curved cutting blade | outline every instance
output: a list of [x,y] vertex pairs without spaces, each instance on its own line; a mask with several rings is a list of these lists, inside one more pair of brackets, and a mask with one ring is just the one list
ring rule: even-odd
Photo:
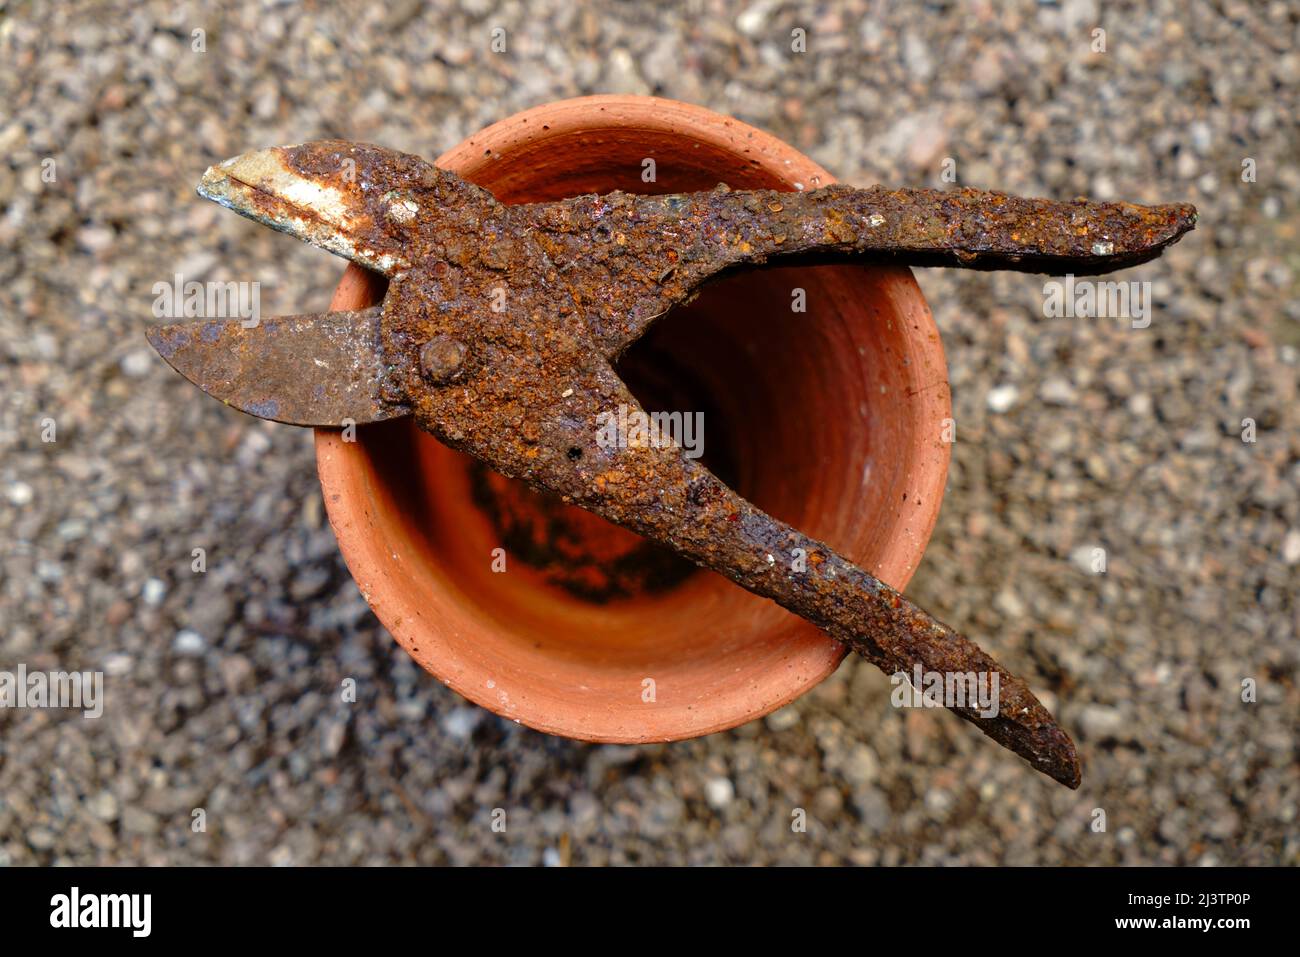
[[386,370],[381,352],[379,331],[381,306],[363,310],[268,318],[248,328],[241,319],[179,322],[155,327],[147,332],[150,343],[173,368],[213,397],[244,412],[283,423],[305,426],[335,427],[383,420],[409,413],[407,406],[385,400],[382,393]]
[[200,195],[253,220],[334,253],[391,278],[410,267],[408,252],[412,232],[418,231],[417,215],[421,209],[439,201],[434,188],[446,175],[419,157],[371,145],[334,140],[321,140],[295,146],[275,147],[241,154],[209,168],[196,189]]

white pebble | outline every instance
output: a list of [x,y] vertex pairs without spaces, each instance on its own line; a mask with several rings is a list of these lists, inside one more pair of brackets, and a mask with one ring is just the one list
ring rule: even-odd
[[1128,723],[1123,715],[1118,709],[1104,705],[1090,704],[1083,708],[1077,719],[1080,727],[1089,739],[1097,740],[1120,735]]
[[776,732],[788,730],[798,725],[800,721],[800,714],[793,706],[787,706],[767,716],[766,723],[769,729]]
[[161,580],[157,578],[149,578],[144,584],[141,591],[141,597],[146,604],[155,607],[161,603],[167,591],[166,584]]
[[1283,541],[1282,548],[1282,556],[1284,561],[1289,565],[1295,565],[1300,563],[1300,529],[1293,529],[1288,532]]
[[993,412],[999,414],[1007,412],[1013,405],[1018,397],[1018,390],[1016,386],[1011,384],[1004,384],[991,389],[986,396],[986,402],[989,409]]
[[1061,377],[1057,376],[1047,379],[1041,386],[1039,394],[1043,401],[1049,404],[1068,406],[1074,403],[1076,396],[1075,390],[1069,381]]
[[133,659],[125,653],[116,652],[106,655],[103,661],[103,667],[106,674],[112,676],[119,677],[130,673],[133,667]]
[[1082,571],[1092,574],[1096,573],[1095,565],[1098,557],[1095,553],[1097,546],[1084,544],[1077,547],[1071,552],[1070,557],[1071,562]]
[[135,350],[125,356],[120,363],[120,367],[124,374],[131,378],[142,378],[148,375],[153,367],[153,356],[151,352],[144,350]]
[[206,646],[205,639],[198,633],[190,629],[182,629],[175,637],[173,644],[173,650],[177,653],[183,655],[197,655],[202,654]]
[[873,750],[865,744],[857,744],[850,750],[844,765],[844,773],[849,783],[856,787],[862,786],[874,782],[878,775],[878,760]]
[[7,496],[11,504],[17,507],[21,507],[25,506],[31,502],[34,495],[32,487],[27,483],[20,481],[15,481],[8,486],[7,491]]
[[707,781],[705,785],[705,797],[709,806],[715,809],[722,809],[729,805],[734,798],[734,787],[731,781],[725,777],[716,777]]
[[483,712],[479,707],[455,707],[442,721],[443,730],[449,737],[463,741],[470,739],[483,717]]
[[104,790],[88,800],[87,805],[88,809],[93,816],[102,821],[110,822],[117,819],[119,812],[119,806],[116,798],[110,791]]

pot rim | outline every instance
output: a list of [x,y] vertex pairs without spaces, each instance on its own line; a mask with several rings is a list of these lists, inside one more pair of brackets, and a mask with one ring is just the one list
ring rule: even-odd
[[564,99],[526,109],[484,128],[437,158],[435,165],[457,170],[460,176],[472,179],[478,171],[494,162],[495,156],[533,137],[535,130],[541,128],[551,137],[603,128],[592,124],[593,115],[606,114],[610,120],[620,121],[620,126],[650,132],[687,133],[700,143],[756,161],[784,179],[793,175],[796,182],[823,186],[834,183],[837,179],[813,160],[771,134],[736,119],[701,106],[667,98],[640,95],[600,94]]

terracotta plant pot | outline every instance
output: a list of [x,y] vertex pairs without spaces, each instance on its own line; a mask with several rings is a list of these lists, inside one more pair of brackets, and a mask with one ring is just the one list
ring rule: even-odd
[[[683,739],[737,726],[791,702],[833,671],[847,651],[815,627],[713,573],[700,571],[585,512],[549,501],[451,451],[404,420],[361,428],[352,443],[333,430],[317,432],[317,457],[326,508],[348,566],[377,617],[419,664],[459,693],[492,711],[541,731],[592,741],[641,742]],[[620,371],[647,408],[705,411],[705,461],[755,504],[833,546],[896,588],[904,588],[922,556],[939,510],[949,458],[941,423],[950,413],[946,367],[937,329],[918,286],[907,268],[840,266],[770,269],[722,280],[690,306],[667,316],[622,360]],[[513,204],[615,190],[665,193],[709,189],[724,181],[733,188],[816,188],[834,179],[799,152],[757,129],[702,108],[659,98],[600,96],[551,103],[498,122],[441,156],[437,162]],[[333,309],[359,308],[379,300],[383,288],[353,265],[335,292]],[[806,290],[806,313],[791,310],[795,288]],[[643,182],[646,159],[654,159],[655,182]]]

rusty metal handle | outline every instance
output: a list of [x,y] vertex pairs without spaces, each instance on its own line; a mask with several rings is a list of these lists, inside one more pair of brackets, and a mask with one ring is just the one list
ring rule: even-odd
[[774,259],[819,263],[857,261],[1087,275],[1112,271],[1152,260],[1196,225],[1196,208],[1186,204],[1143,206],[1126,203],[1059,202],[963,188],[950,190],[865,188],[834,185],[809,192],[732,191],[722,187],[706,193],[642,196],[617,193],[512,209],[510,215],[527,225],[555,263],[561,265],[607,356],[616,357],[661,314],[689,299],[702,284],[725,270],[759,266]]
[[[651,515],[640,521],[634,511],[620,510],[617,520],[650,538],[662,542],[700,565],[718,571],[743,588],[774,601],[811,622],[890,675],[936,674],[960,680],[965,704],[945,702],[945,706],[1055,780],[1073,789],[1080,785],[1081,771],[1075,745],[1021,679],[1006,670],[975,644],[821,542],[768,515],[737,494],[704,467],[684,459],[687,518],[669,538]],[[975,702],[975,687],[994,692],[996,701]]]
[[1046,272],[1064,268],[1079,274],[1118,269],[1149,260],[1191,228],[1196,218],[1195,208],[1183,203],[1148,207],[1125,203],[1060,202],[964,188],[952,190],[865,188],[835,185],[807,193],[734,193],[718,191],[697,196],[719,223],[736,224],[736,262],[761,262],[776,255],[893,259],[910,264]]

